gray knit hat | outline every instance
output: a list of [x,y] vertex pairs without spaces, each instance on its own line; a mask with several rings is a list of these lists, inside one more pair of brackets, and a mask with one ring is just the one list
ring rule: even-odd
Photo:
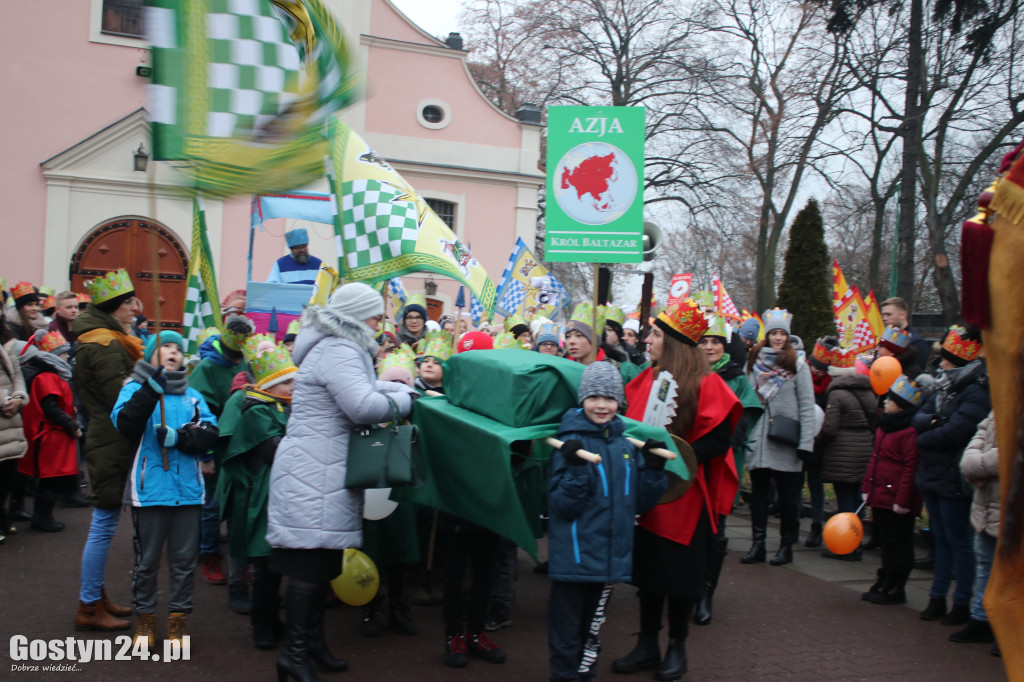
[[593,330],[591,326],[577,320],[571,320],[566,326],[565,331],[566,335],[571,332],[576,331],[585,337],[589,343],[593,344]]
[[613,398],[622,406],[626,404],[621,373],[617,367],[608,362],[600,361],[588,365],[583,373],[578,393],[578,401],[581,405],[586,398],[596,396],[603,396]]
[[328,307],[339,313],[362,322],[373,317],[384,314],[384,302],[381,294],[366,284],[359,282],[354,282],[343,285],[332,294],[329,300]]
[[760,332],[761,324],[753,317],[744,322],[739,328],[738,333],[741,337],[750,341],[756,342]]

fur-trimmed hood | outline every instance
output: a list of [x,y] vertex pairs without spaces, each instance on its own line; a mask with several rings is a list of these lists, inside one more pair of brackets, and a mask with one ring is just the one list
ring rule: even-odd
[[375,332],[363,322],[338,312],[336,308],[315,306],[309,306],[303,312],[300,319],[301,329],[296,338],[293,353],[293,359],[296,365],[301,364],[302,360],[319,341],[330,336],[348,339],[364,350],[372,356],[378,352],[379,346],[374,339]]

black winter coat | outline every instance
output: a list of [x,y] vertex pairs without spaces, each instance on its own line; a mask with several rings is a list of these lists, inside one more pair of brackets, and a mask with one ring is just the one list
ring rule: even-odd
[[972,498],[973,488],[964,481],[959,464],[964,450],[974,435],[980,422],[988,416],[991,406],[986,367],[981,359],[960,368],[949,387],[938,387],[925,401],[914,420],[914,426],[918,433],[917,442],[920,460],[915,481],[922,491],[950,498]]

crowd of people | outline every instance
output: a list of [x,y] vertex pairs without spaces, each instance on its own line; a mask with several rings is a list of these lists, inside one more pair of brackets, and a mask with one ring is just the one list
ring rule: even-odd
[[[584,365],[575,406],[563,415],[556,437],[562,442],[545,464],[548,561],[536,568],[550,579],[548,634],[551,680],[591,679],[600,649],[599,629],[613,584],[635,585],[640,617],[636,646],[610,664],[620,674],[651,670],[659,681],[679,679],[686,673],[688,627],[712,623],[712,602],[727,552],[726,522],[737,505],[749,504],[752,542],[741,563],[792,563],[807,487],[812,527],[803,544],[820,548],[825,521],[824,484],[832,483],[838,512],[870,513],[873,545],[882,551],[882,565],[864,600],[877,605],[904,604],[914,553],[915,520],[926,508],[935,564],[929,603],[920,618],[964,626],[949,637],[956,642],[994,642],[982,604],[999,525],[997,455],[980,333],[972,327],[951,326],[935,350],[908,325],[907,305],[891,298],[880,306],[887,326],[876,350],[854,352],[828,336],[805,348],[788,311],[774,308],[737,326],[688,298],[652,317],[642,336],[640,320],[614,306],[579,305],[564,326],[542,317],[509,316],[502,324],[474,326],[469,314],[431,320],[423,293],[411,293],[391,321],[380,292],[360,282],[342,285],[323,306],[308,306],[279,343],[246,318],[244,291],[231,292],[222,304],[223,326],[207,331],[193,358],[178,331],[149,328],[129,274],[119,269],[87,283],[88,294],[56,293],[19,281],[3,298],[11,303],[0,320],[0,544],[26,520],[36,532],[61,532],[55,503],[79,504],[87,482],[93,509],[82,559],[76,630],[130,630],[149,646],[187,636],[196,570],[212,584],[226,584],[228,608],[251,618],[253,647],[283,649],[277,661],[278,679],[309,680],[348,668],[329,648],[323,613],[349,548],[363,548],[380,570],[382,590],[362,611],[361,634],[373,638],[386,627],[406,635],[418,634],[408,604],[441,604],[445,630],[442,663],[460,669],[473,657],[497,665],[508,658],[491,634],[510,625],[518,547],[474,520],[401,502],[386,519],[364,520],[364,490],[345,487],[352,433],[361,426],[411,417],[417,400],[451,391],[445,377],[452,354],[497,349],[556,357]],[[104,585],[107,554],[125,507],[130,511],[135,556],[131,608],[113,603]],[[676,384],[676,410],[665,425],[665,440],[630,441],[623,416],[643,422],[654,383],[667,372]],[[669,440],[692,452],[691,484],[678,487],[664,469]],[[879,357],[895,357],[902,374],[880,396],[866,371]],[[170,577],[166,624],[160,627],[156,579],[165,551]],[[772,513],[779,516],[780,543],[769,560],[767,529]],[[824,557],[861,561],[862,548],[842,555],[825,548]],[[295,259],[304,257],[300,235],[289,242]],[[305,270],[278,264],[284,280]]]

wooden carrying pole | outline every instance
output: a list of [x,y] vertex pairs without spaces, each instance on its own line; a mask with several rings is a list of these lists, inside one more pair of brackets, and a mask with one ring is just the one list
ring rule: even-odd
[[598,347],[600,344],[600,336],[597,332],[597,326],[599,299],[598,284],[600,273],[600,264],[594,262],[593,267],[593,305],[591,322],[592,336],[591,349],[588,364],[591,364],[596,361]]
[[[160,359],[162,345],[160,338],[161,322],[159,286],[159,243],[155,225],[150,225],[151,274],[152,280],[153,306],[153,323],[155,327],[155,343],[157,363],[157,370],[161,366]],[[155,171],[147,171],[149,190],[149,204],[151,220],[156,223]],[[159,397],[160,421],[161,428],[166,428],[166,415],[164,395],[161,393]],[[169,470],[167,449],[161,442],[162,466],[165,471]],[[148,363],[151,358],[144,358]]]

